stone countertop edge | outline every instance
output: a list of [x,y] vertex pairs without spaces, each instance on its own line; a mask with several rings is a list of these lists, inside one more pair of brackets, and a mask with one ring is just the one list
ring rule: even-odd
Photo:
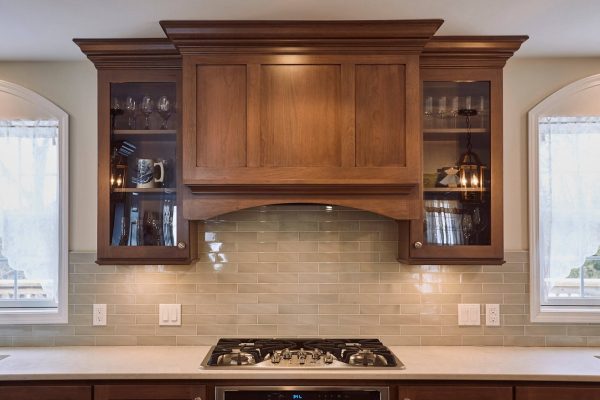
[[389,346],[405,365],[406,369],[315,369],[204,369],[200,365],[211,346],[79,346],[74,347],[34,347],[20,348],[0,347],[0,355],[10,356],[0,360],[0,381],[96,380],[209,380],[242,379],[254,380],[267,379],[301,379],[305,380],[334,379],[395,380],[432,380],[531,381],[600,382],[600,359],[593,357],[600,354],[600,348],[547,347],[543,348],[522,347],[404,346]]

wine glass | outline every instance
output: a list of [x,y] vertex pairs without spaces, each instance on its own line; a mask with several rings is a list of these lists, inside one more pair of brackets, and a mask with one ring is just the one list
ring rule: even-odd
[[464,213],[462,219],[462,227],[463,235],[465,239],[465,244],[470,244],[470,239],[473,233],[474,229],[474,225],[472,216],[468,213]]
[[167,96],[161,96],[158,101],[157,106],[157,110],[160,115],[163,119],[163,121],[160,128],[163,129],[167,129],[168,119],[170,118],[172,111],[171,103]]
[[480,235],[486,230],[488,226],[487,219],[484,213],[482,216],[482,212],[479,207],[476,207],[473,211],[473,218],[475,234],[475,238],[478,243],[479,241]]
[[150,127],[150,116],[152,113],[154,108],[154,104],[152,99],[148,96],[144,96],[142,99],[141,108],[142,113],[145,115],[145,124],[144,129],[149,129]]
[[125,101],[125,108],[128,114],[128,128],[131,129],[135,129],[136,127],[136,114],[137,106],[136,102],[134,98],[130,96],[128,96]]
[[121,115],[124,111],[122,108],[121,103],[117,97],[113,97],[111,100],[110,108],[111,122],[111,126],[114,131],[116,124],[116,116]]

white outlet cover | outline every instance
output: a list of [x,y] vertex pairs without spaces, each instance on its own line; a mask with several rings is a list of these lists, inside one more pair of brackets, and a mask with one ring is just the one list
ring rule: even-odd
[[476,326],[481,325],[480,310],[480,304],[458,304],[458,322],[459,326]]
[[500,326],[500,309],[499,304],[486,304],[486,326]]
[[93,315],[92,322],[93,326],[106,326],[107,324],[107,305],[105,304],[93,304]]
[[181,326],[181,304],[159,304],[159,326]]

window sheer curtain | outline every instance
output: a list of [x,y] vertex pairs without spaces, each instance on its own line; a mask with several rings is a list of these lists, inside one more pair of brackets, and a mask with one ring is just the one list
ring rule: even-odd
[[545,270],[546,282],[546,290],[550,289],[554,280],[566,278],[572,269],[580,267],[588,257],[596,253],[600,245],[600,117],[546,117],[539,120],[539,180],[540,256],[541,264]]
[[0,235],[3,245],[3,253],[8,259],[9,266],[14,270],[23,271],[27,280],[33,280],[40,283],[50,299],[54,299],[57,293],[57,268],[59,257],[58,194],[59,172],[58,121],[52,120],[29,121],[25,120],[12,121],[0,120],[0,199]]

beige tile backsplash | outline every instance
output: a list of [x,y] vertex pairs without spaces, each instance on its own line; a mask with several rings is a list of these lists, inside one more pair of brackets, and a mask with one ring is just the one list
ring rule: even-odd
[[[390,345],[595,346],[600,345],[600,325],[564,325],[530,324],[528,316],[528,269],[526,252],[506,252],[507,263],[501,266],[451,266],[439,265],[409,266],[396,263],[397,229],[394,221],[371,213],[336,207],[330,210],[324,206],[289,205],[262,207],[229,214],[200,224],[200,260],[188,266],[97,266],[94,253],[72,253],[70,258],[69,289],[70,313],[68,325],[38,325],[0,326],[0,346],[105,345],[212,345],[221,336],[286,336],[377,337]],[[502,326],[498,327],[458,327],[457,322],[457,303],[481,303],[501,303]],[[158,303],[182,303],[182,323],[180,327],[158,327]],[[104,327],[91,326],[93,303],[106,303],[108,307],[108,325]]]

